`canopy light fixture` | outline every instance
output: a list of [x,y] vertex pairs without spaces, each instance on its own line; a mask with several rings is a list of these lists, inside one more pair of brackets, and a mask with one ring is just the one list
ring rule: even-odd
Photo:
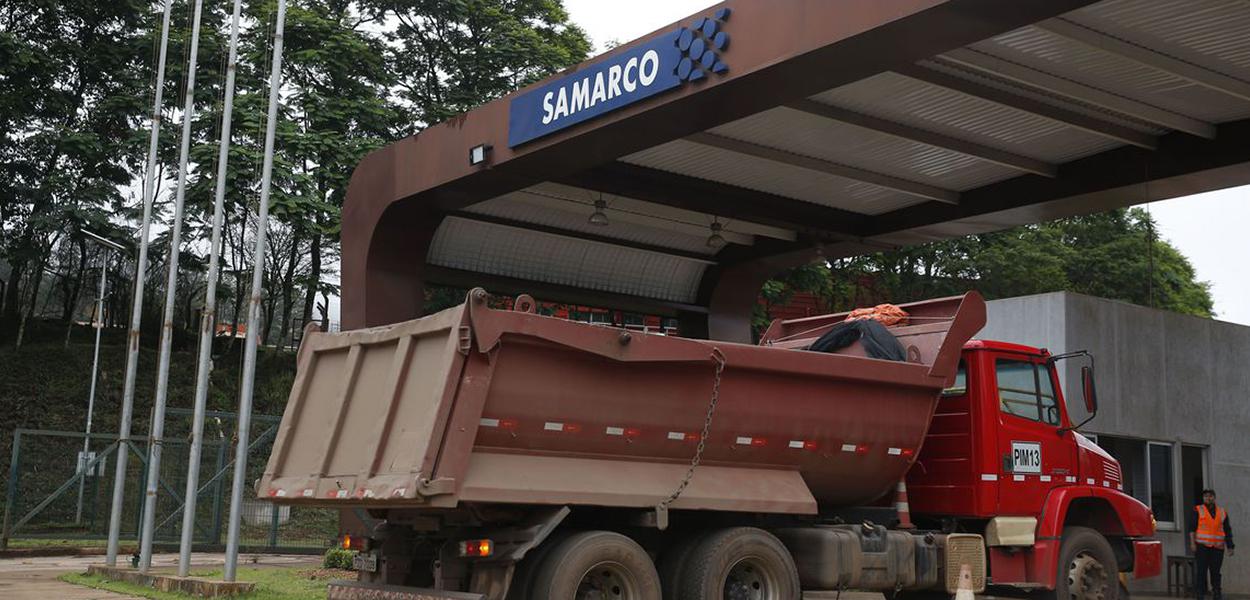
[[473,147],[469,150],[469,162],[470,166],[476,166],[485,163],[489,154],[492,149],[492,146],[488,144],[480,144]]
[[609,220],[605,212],[606,203],[601,197],[594,201],[594,212],[589,216],[588,221],[589,224],[597,226],[605,226],[609,225]]
[[727,243],[726,239],[721,234],[723,227],[714,216],[714,220],[710,226],[711,234],[707,239],[706,244],[708,247],[716,249],[723,248]]

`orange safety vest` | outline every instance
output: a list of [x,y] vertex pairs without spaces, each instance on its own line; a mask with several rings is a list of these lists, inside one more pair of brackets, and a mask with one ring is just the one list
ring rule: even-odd
[[1225,538],[1224,523],[1226,514],[1223,508],[1217,506],[1213,517],[1204,505],[1199,505],[1195,507],[1198,515],[1198,520],[1195,535],[1197,543],[1207,547],[1223,549],[1225,545]]

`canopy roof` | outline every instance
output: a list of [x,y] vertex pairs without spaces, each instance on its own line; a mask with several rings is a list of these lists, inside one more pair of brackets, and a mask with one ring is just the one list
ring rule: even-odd
[[[343,219],[343,318],[346,328],[382,324],[419,315],[424,284],[481,285],[502,292],[527,292],[552,299],[680,316],[686,334],[745,341],[752,304],[765,277],[818,256],[835,258],[1250,183],[1250,6],[1243,0],[842,0],[730,0],[367,156],[353,175]],[[605,204],[606,227],[587,222],[598,200]],[[713,222],[723,227],[724,247],[707,245]],[[489,145],[481,164],[469,164],[470,148]]]

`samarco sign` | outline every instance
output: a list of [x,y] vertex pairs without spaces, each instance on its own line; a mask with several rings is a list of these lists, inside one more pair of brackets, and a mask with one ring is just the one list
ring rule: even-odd
[[664,34],[646,43],[619,53],[611,58],[547,83],[514,98],[510,105],[508,146],[514,147],[677,87],[684,83],[705,79],[708,73],[723,74],[729,68],[720,60],[718,52],[728,48],[729,36],[720,28],[729,15],[729,9],[720,9],[713,18],[700,18],[691,27]]

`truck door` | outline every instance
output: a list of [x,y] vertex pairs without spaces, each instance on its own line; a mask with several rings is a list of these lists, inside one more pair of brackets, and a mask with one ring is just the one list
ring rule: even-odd
[[1056,383],[1049,366],[1042,357],[1008,353],[994,355],[994,371],[997,388],[999,422],[998,447],[999,514],[1038,515],[1050,488],[1070,484],[1077,474],[1076,453],[1069,436],[1057,435],[1063,420]]

